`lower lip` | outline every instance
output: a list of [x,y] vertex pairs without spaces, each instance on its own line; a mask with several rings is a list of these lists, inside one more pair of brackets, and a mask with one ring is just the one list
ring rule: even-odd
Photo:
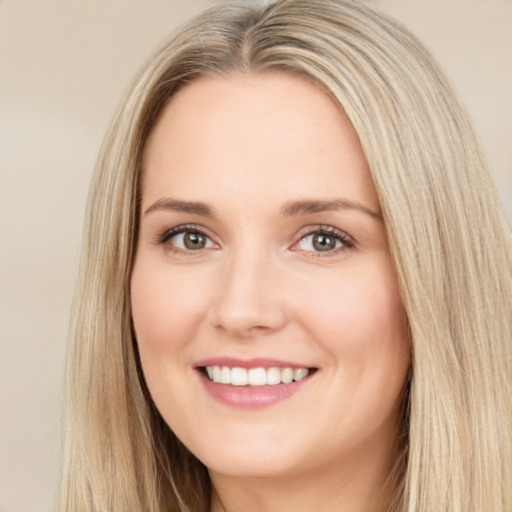
[[309,381],[311,376],[305,378],[288,384],[281,384],[265,386],[258,386],[254,387],[248,386],[235,386],[217,383],[214,383],[200,372],[200,377],[203,384],[208,393],[220,402],[227,405],[244,409],[260,409],[277,403],[290,397],[299,391]]

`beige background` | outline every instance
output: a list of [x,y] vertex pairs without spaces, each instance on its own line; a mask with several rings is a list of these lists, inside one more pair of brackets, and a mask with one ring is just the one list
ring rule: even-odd
[[[40,1],[0,0],[0,412],[0,512],[50,511],[55,497],[61,439],[61,392],[66,332],[88,183],[103,133],[116,103],[143,59],[175,26],[212,0]],[[424,40],[444,66],[469,109],[484,144],[508,212],[512,212],[511,132],[512,106],[512,1],[502,0],[380,0],[380,4],[404,22]]]

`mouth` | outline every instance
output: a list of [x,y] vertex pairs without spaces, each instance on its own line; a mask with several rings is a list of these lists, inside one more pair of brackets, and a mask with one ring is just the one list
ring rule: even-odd
[[226,357],[216,357],[196,362],[194,367],[207,393],[220,403],[236,408],[246,409],[260,409],[271,406],[291,397],[304,389],[309,389],[319,368],[307,366],[299,363],[266,358],[255,358],[248,360]]
[[275,386],[282,384],[290,384],[293,382],[299,382],[312,374],[318,369],[314,368],[301,367],[297,368],[291,367],[265,367],[247,368],[232,366],[209,365],[197,367],[206,379],[213,383],[234,386],[254,387]]

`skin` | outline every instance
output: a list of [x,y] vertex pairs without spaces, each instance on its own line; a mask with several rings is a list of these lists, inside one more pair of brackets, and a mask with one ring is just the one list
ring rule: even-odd
[[[368,166],[354,129],[340,108],[315,86],[297,77],[275,73],[228,77],[201,77],[182,89],[169,103],[151,134],[144,153],[140,234],[131,285],[132,311],[143,371],[152,397],[165,420],[187,447],[209,468],[213,486],[212,511],[382,511],[389,498],[384,483],[396,454],[396,438],[402,398],[411,361],[405,317],[377,197]],[[269,406],[249,411],[218,402],[206,391],[194,364],[206,358],[228,356],[245,360],[257,357],[279,359],[318,369],[295,395]],[[203,249],[189,249],[178,234],[161,241],[166,230],[189,224],[188,232],[203,231]],[[332,229],[329,250],[319,251],[312,233],[320,227]],[[183,211],[168,200],[201,203],[211,211],[195,207]],[[289,204],[313,200],[309,208]]]

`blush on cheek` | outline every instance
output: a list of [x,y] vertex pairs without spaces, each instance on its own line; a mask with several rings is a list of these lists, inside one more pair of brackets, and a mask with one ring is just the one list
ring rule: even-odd
[[131,302],[133,322],[138,341],[146,343],[151,343],[158,342],[158,336],[154,337],[156,333],[165,331],[160,324],[163,319],[160,311],[161,305],[158,295],[152,292],[146,287],[140,285],[140,281],[132,278]]
[[169,275],[164,277],[159,273],[153,276],[142,267],[134,269],[131,286],[132,313],[135,330],[139,344],[150,346],[154,350],[168,351],[170,342],[176,347],[186,344],[191,339],[200,322],[201,317],[204,313],[204,295],[193,284],[178,275]]
[[321,339],[331,340],[342,351],[345,362],[366,359],[373,352],[374,354],[390,352],[399,355],[409,350],[406,316],[400,298],[397,285],[394,280],[372,279],[372,273],[367,275],[361,274],[357,280],[342,280],[338,282],[327,283],[323,286],[321,295],[315,298],[314,291],[310,290],[308,301],[307,316],[305,322],[320,324],[322,328]]

